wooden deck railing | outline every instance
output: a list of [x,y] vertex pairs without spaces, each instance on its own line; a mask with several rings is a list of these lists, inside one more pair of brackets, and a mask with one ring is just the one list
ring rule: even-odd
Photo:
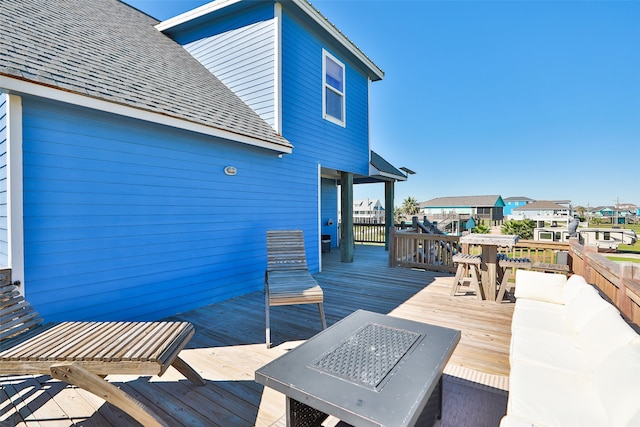
[[[413,231],[394,230],[390,235],[389,256],[389,265],[413,268],[423,268],[427,270],[449,272],[455,272],[455,268],[450,258],[458,252],[474,254],[481,254],[481,247],[477,245],[460,245],[458,236],[435,235]],[[525,240],[519,241],[517,245],[510,249],[506,248],[498,248],[498,253],[503,253],[512,258],[528,258],[533,262],[556,263],[559,251],[569,251],[569,244],[556,242],[541,242]]]
[[354,242],[359,243],[385,243],[385,224],[356,223],[354,223],[353,228]]
[[401,230],[397,231],[391,228],[390,232],[389,253],[389,266],[395,266],[413,268],[422,268],[426,270],[455,273],[456,267],[452,261],[452,256],[459,252],[459,236],[454,236],[438,235]]
[[[616,263],[597,252],[597,246],[581,246],[578,241],[573,239],[568,243],[525,241],[520,241],[512,249],[498,248],[498,253],[504,253],[513,258],[529,258],[533,262],[556,263],[559,251],[568,251],[568,262],[571,272],[582,276],[601,290],[630,322],[640,326],[640,263]],[[459,237],[427,234],[410,231],[392,231],[390,236],[389,253],[389,266],[420,268],[427,270],[454,273],[456,269],[450,258],[459,251],[463,253],[479,254],[481,250],[478,245],[459,245]]]
[[586,281],[598,287],[611,301],[629,321],[640,326],[640,264],[628,262],[620,263],[614,262],[598,252],[596,246],[583,246],[573,239],[570,243],[570,250],[569,255],[572,262],[572,272],[582,275]]
[[558,253],[560,252],[569,250],[569,244],[560,242],[542,242],[530,240],[519,240],[515,246],[511,249],[505,248],[498,248],[498,253],[503,253],[512,258],[528,258],[533,262],[552,263],[550,264],[558,263]]

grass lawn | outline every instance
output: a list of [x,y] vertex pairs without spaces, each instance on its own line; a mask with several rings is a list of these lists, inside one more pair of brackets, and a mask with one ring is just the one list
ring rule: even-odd
[[620,256],[607,256],[607,258],[613,261],[620,262],[627,262],[640,263],[640,258],[635,258]]
[[[621,244],[617,248],[619,252],[628,253],[640,253],[640,240],[633,245],[629,245]],[[626,229],[633,229],[640,238],[640,224],[628,224],[620,227]],[[597,228],[610,228],[613,227],[609,224],[589,224],[590,227]],[[632,262],[639,262],[636,260],[632,260]]]

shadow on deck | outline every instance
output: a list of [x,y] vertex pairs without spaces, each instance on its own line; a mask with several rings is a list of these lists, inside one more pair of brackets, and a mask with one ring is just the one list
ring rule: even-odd
[[[507,376],[509,372],[508,355],[513,304],[477,301],[473,296],[449,296],[453,275],[408,269],[387,267],[387,252],[376,246],[356,246],[354,263],[341,263],[339,251],[335,249],[323,257],[323,271],[315,276],[324,291],[327,322],[329,326],[358,309],[362,309],[462,330],[462,338],[445,371],[445,414],[439,425],[446,426],[464,425],[472,415],[483,425],[497,425],[506,401]],[[284,396],[254,382],[254,371],[322,330],[316,305],[271,307],[273,349],[267,349],[264,342],[264,294],[260,291],[175,316],[170,319],[188,321],[195,325],[196,333],[181,356],[208,381],[204,387],[194,387],[171,367],[163,377],[139,377],[109,376],[109,380],[151,407],[172,426],[252,426],[283,425],[285,403]],[[62,384],[45,376],[29,377],[3,377],[0,393],[0,426],[33,425],[134,426],[134,421],[97,397],[76,388]],[[494,402],[492,412],[485,423],[480,422],[478,409],[472,405],[485,400]],[[490,404],[482,403],[481,408],[491,408]],[[454,398],[463,400],[454,404]]]

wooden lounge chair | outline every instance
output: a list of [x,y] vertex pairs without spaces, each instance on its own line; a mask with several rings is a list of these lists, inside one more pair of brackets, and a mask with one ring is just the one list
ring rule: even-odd
[[326,329],[326,322],[323,307],[323,291],[308,270],[307,266],[303,234],[302,230],[276,230],[267,232],[267,268],[265,275],[266,340],[267,348],[271,347],[270,326],[270,306],[305,304],[314,303],[318,305],[322,327]]
[[194,384],[204,385],[203,379],[184,361],[177,356],[194,334],[193,325],[185,322],[67,322],[43,325],[42,320],[36,311],[20,294],[10,280],[10,270],[1,270],[0,275],[0,375],[47,375],[91,392],[124,411],[144,426],[167,426],[168,424],[142,403],[104,379],[108,374],[153,375],[162,375],[171,364]]

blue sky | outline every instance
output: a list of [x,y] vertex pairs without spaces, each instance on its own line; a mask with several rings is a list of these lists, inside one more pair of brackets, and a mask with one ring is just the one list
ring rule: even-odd
[[[592,206],[640,202],[640,1],[427,1],[316,0],[313,4],[385,72],[385,79],[371,84],[370,116],[371,148],[397,167],[405,166],[418,173],[396,187],[396,206],[409,196],[421,201],[444,196],[486,195],[523,196],[538,200],[571,200],[573,205]],[[161,20],[194,8],[208,1],[128,0],[129,4]],[[384,199],[382,184],[357,186],[354,197]]]

